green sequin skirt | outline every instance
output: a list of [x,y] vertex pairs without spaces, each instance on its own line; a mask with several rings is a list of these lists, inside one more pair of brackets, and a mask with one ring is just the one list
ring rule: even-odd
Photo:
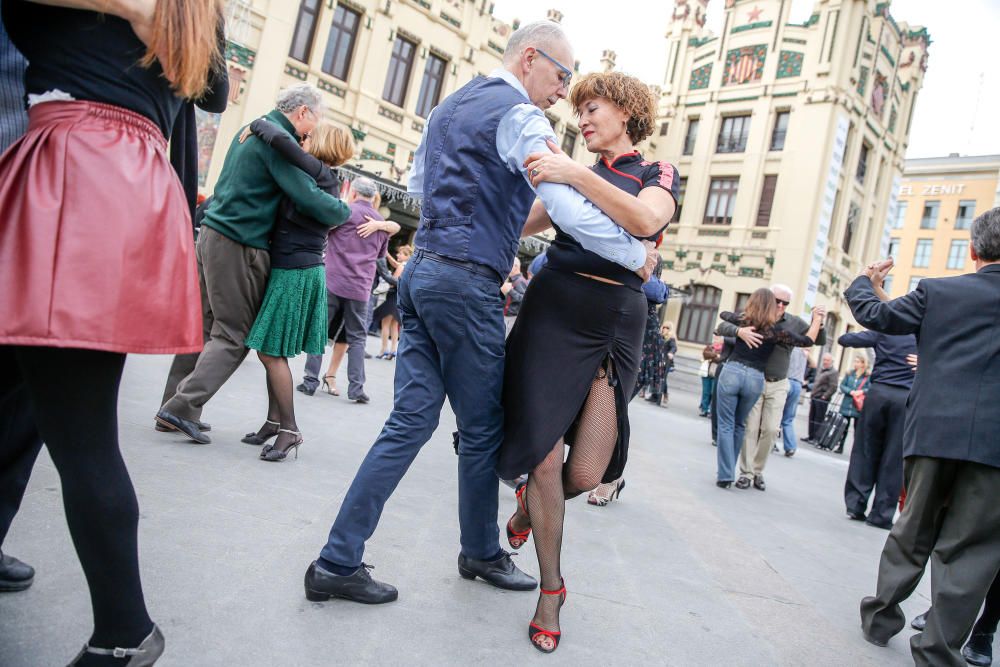
[[327,311],[327,292],[325,282],[325,267],[321,266],[302,269],[272,269],[261,308],[245,343],[247,347],[275,357],[293,357],[304,351],[310,354],[323,354],[328,334]]

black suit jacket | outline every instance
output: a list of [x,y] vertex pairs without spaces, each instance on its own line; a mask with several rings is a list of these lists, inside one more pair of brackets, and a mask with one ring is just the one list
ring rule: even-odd
[[975,273],[953,277],[921,280],[915,291],[886,303],[878,299],[868,278],[863,276],[856,279],[844,293],[857,321],[867,328],[887,334],[915,334],[918,342],[919,366],[908,398],[904,438],[904,456],[925,456],[970,461],[1000,468],[1000,263],[985,266]]

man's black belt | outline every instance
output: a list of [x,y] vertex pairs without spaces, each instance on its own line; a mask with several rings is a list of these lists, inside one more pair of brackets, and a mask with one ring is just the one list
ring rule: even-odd
[[465,269],[471,272],[488,278],[495,281],[500,284],[505,280],[499,272],[485,265],[474,262],[452,258],[424,249],[417,249],[416,254],[421,254],[429,259],[461,268]]
[[786,379],[785,377],[765,376],[765,380],[768,382],[777,382]]

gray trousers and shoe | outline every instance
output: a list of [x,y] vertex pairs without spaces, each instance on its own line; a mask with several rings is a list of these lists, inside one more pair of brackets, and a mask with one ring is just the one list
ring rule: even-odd
[[253,248],[236,242],[208,227],[203,226],[196,244],[196,254],[201,294],[205,346],[201,353],[175,356],[165,387],[162,409],[184,419],[195,421],[200,420],[203,407],[237,369],[247,354],[245,340],[257,316],[265,291],[270,268],[270,256],[267,250]]
[[[342,318],[344,330],[348,345],[348,398],[353,400],[362,395],[366,378],[365,373],[364,359],[367,330],[366,322],[368,311],[368,302],[342,298],[327,290],[328,316],[331,323],[339,314]],[[323,355],[308,354],[304,370],[303,385],[313,392],[319,385],[319,379],[322,368]],[[331,340],[336,338],[336,332],[330,331]]]
[[863,630],[869,641],[883,645],[904,627],[906,619],[899,603],[908,598],[918,584],[929,558],[931,565],[932,603],[924,631],[910,638],[911,650],[915,665],[963,667],[966,663],[960,652],[972,629],[986,594],[1000,567],[1000,468],[966,461],[926,457],[908,457],[904,464],[906,499],[903,512],[889,534],[880,559],[876,596],[862,599],[860,610]]

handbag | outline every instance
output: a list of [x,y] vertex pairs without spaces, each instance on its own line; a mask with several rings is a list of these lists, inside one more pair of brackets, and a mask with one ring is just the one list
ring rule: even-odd
[[866,394],[862,390],[863,387],[868,378],[866,375],[859,384],[857,388],[851,392],[853,403],[858,412],[863,410],[865,398]]

